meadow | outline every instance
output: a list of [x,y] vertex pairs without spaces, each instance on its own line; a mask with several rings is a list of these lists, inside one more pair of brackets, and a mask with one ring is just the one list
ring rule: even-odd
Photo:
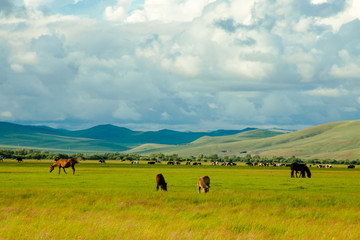
[[[30,161],[26,160],[22,163],[8,160],[0,163],[0,239],[184,239],[348,239],[360,239],[360,169],[348,169],[343,166],[336,166],[331,169],[323,169],[311,168],[312,178],[290,178],[290,168],[281,167],[213,166],[157,165],[120,163],[114,161],[103,164],[93,161],[85,161],[76,165],[76,172],[73,176],[71,169],[67,169],[68,174],[59,174],[57,169],[49,174],[49,166],[52,161]],[[207,174],[211,179],[210,193],[198,194],[196,187],[197,178]],[[162,172],[168,184],[168,192],[156,191],[155,175]]]

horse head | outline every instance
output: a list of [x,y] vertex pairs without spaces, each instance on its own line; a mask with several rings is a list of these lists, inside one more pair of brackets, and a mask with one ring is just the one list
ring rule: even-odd
[[50,167],[50,173],[54,170],[54,166],[52,164]]

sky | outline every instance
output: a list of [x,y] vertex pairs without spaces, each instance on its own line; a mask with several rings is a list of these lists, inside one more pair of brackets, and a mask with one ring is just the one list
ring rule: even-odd
[[242,129],[246,127],[279,128],[296,130],[330,122],[360,119],[360,0],[141,0],[0,0],[0,121],[47,126],[74,130],[86,128],[101,124],[111,124],[137,130],[152,130],[169,129],[187,131],[225,129]]

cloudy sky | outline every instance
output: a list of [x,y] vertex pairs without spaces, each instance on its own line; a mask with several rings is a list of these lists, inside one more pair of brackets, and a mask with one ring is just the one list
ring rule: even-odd
[[294,129],[336,121],[360,119],[360,0],[133,0],[0,0],[0,120],[24,124],[39,124],[68,129],[81,129],[100,124],[112,124],[138,130],[156,130],[165,128],[179,130],[239,129],[250,126],[264,128],[274,127]]

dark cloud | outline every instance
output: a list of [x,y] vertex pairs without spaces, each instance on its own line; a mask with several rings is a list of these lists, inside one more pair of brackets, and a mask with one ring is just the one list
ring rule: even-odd
[[9,15],[12,13],[15,7],[15,4],[14,6],[13,1],[9,0],[4,0],[0,1],[0,14]]
[[13,15],[16,16],[22,17],[26,15],[25,7],[23,6],[19,6],[14,3],[14,1],[10,0],[1,0],[0,3],[0,17],[2,15],[6,17]]

